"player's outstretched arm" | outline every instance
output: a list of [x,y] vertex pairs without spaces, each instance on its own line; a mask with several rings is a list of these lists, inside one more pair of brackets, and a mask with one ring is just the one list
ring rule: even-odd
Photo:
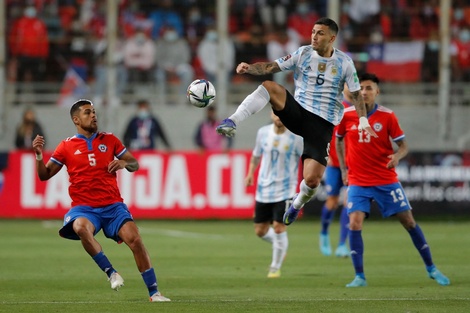
[[244,63],[246,62],[242,62],[237,66],[236,70],[237,74],[239,74],[262,75],[273,74],[281,71],[280,67],[279,66],[276,62],[260,62],[252,64]]
[[359,124],[358,129],[366,131],[370,135],[374,137],[379,137],[371,127],[367,119],[367,113],[364,101],[360,91],[354,91],[356,92],[351,92],[351,97],[357,113],[359,117]]

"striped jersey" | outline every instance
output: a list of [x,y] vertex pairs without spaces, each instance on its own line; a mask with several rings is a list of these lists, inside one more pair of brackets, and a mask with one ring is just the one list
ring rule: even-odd
[[346,162],[348,166],[348,179],[349,185],[362,186],[377,186],[390,184],[398,182],[397,174],[394,168],[388,170],[387,163],[391,160],[387,157],[395,152],[391,141],[397,142],[404,139],[405,135],[398,122],[398,119],[393,111],[385,107],[376,104],[374,109],[367,115],[369,123],[378,136],[378,138],[374,138],[364,131],[358,131],[357,127],[359,123],[359,119],[353,107],[345,109],[345,114],[343,119],[337,128],[336,137],[344,137],[347,149],[346,156]]
[[274,124],[270,124],[260,128],[257,134],[255,146],[252,153],[256,157],[261,157],[260,165],[257,180],[257,184],[255,200],[262,203],[270,203],[282,201],[292,198],[296,191],[298,180],[298,169],[299,161],[303,151],[303,139],[288,130],[281,134],[276,134],[274,130]]
[[79,134],[63,140],[57,147],[49,160],[61,166],[66,165],[69,176],[69,194],[72,200],[72,207],[79,205],[85,205],[93,207],[101,207],[123,201],[120,194],[117,183],[116,173],[108,173],[108,164],[116,158],[121,157],[127,150],[118,138],[111,133],[99,132],[88,138]]
[[348,85],[349,91],[354,92],[360,90],[360,84],[354,64],[351,58],[342,51],[335,49],[331,57],[322,57],[309,45],[307,46],[302,46],[294,52],[275,61],[279,66],[282,71],[290,70],[294,71],[294,78],[295,90],[294,97],[299,104],[305,109],[323,118],[336,126],[342,119],[344,108],[342,104],[344,83]]

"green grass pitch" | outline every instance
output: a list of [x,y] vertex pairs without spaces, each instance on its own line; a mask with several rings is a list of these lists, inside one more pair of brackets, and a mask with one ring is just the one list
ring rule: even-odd
[[[100,233],[97,237],[114,266],[125,279],[125,286],[117,292],[111,290],[105,276],[82,248],[80,242],[62,239],[57,234],[61,221],[36,221],[0,220],[0,312],[65,312],[110,313],[129,312],[393,312],[470,312],[470,238],[469,234],[470,222],[428,221],[420,223],[430,245],[434,260],[439,269],[451,279],[451,286],[442,287],[428,277],[424,266],[407,233],[396,220],[373,220],[365,222],[363,234],[365,246],[365,270],[369,287],[353,289],[344,287],[354,276],[351,260],[321,256],[318,247],[319,220],[305,218],[288,227],[289,250],[282,269],[282,277],[277,279],[266,278],[271,258],[271,246],[254,236],[252,221],[137,221],[146,246],[149,251],[156,271],[161,292],[173,301],[166,303],[148,303],[147,292],[129,249],[106,238]],[[336,220],[331,227],[332,244],[335,249],[338,236],[338,224]]]

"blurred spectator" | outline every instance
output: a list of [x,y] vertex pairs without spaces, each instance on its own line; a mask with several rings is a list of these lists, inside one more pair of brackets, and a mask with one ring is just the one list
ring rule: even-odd
[[311,43],[311,39],[312,29],[314,24],[319,17],[317,13],[313,10],[308,0],[297,0],[295,7],[295,11],[289,15],[287,25],[288,29],[295,31],[300,37],[301,45],[308,45]]
[[365,44],[367,44],[374,26],[380,25],[381,9],[381,5],[380,0],[350,0],[348,9],[347,10],[349,18],[349,25],[351,28],[353,40],[348,44],[348,50],[352,52],[361,52],[363,49]]
[[160,139],[167,149],[170,150],[171,146],[164,130],[156,116],[151,113],[150,108],[150,103],[146,100],[139,100],[137,103],[137,114],[133,117],[132,117],[127,126],[123,137],[123,141],[125,146],[132,150],[142,150],[155,149],[157,148],[156,139]]
[[217,115],[216,107],[213,105],[206,108],[206,118],[197,126],[194,138],[194,142],[201,152],[209,151],[220,152],[222,151],[227,152],[232,146],[233,142],[233,138],[218,135],[214,130],[220,121],[218,120]]
[[439,76],[439,53],[440,49],[439,34],[437,30],[433,30],[430,34],[425,47],[423,59],[422,74],[422,82],[438,82]]
[[[194,70],[191,64],[191,51],[188,42],[185,38],[180,37],[177,31],[170,27],[165,30],[162,37],[157,40],[156,45],[156,60],[157,70],[156,74],[158,83],[160,87],[160,94],[165,95],[167,91],[167,85],[169,80],[175,76],[178,78],[178,85],[179,83],[178,93],[181,97],[177,101],[181,103],[186,102],[186,89],[192,81],[194,76]],[[167,77],[170,75],[173,77]]]
[[36,135],[40,135],[46,137],[41,126],[36,119],[35,113],[32,109],[28,108],[24,110],[21,123],[17,126],[15,140],[15,145],[17,149],[32,149],[32,142]]
[[150,36],[152,32],[153,25],[153,21],[147,17],[145,12],[141,9],[140,2],[136,1],[131,1],[127,7],[123,9],[120,15],[119,20],[119,24],[123,33],[125,38],[127,38],[135,34],[139,30],[143,31]]
[[201,39],[204,35],[206,31],[207,25],[214,24],[214,21],[212,17],[208,17],[204,16],[199,7],[195,5],[190,7],[187,15],[185,32],[187,40],[190,45],[191,49],[195,51]]
[[[49,54],[49,42],[46,25],[42,20],[36,17],[37,14],[35,6],[27,6],[24,10],[24,15],[15,21],[9,35],[9,46],[11,55],[15,61],[17,69],[16,74],[16,81],[21,83],[28,81],[37,82],[42,80],[45,72],[46,60]],[[20,89],[17,87],[17,93],[20,93]]]
[[197,56],[201,64],[205,76],[209,81],[213,82],[216,87],[217,85],[216,79],[217,77],[217,72],[221,69],[221,64],[218,62],[219,54],[223,56],[223,62],[226,72],[227,78],[230,78],[231,73],[234,69],[235,63],[235,47],[233,42],[230,37],[228,37],[221,53],[219,53],[219,41],[217,32],[214,27],[210,27],[201,41],[197,49]]
[[[95,81],[94,86],[94,97],[93,102],[96,106],[100,106],[103,103],[106,96],[107,78],[108,69],[107,60],[107,52],[108,46],[106,38],[102,35],[97,35],[92,42],[93,46],[94,66],[94,77]],[[116,82],[115,93],[116,99],[108,99],[111,101],[117,101],[119,102],[126,88],[127,72],[123,62],[123,41],[118,39],[116,43],[116,48],[113,52],[113,64],[116,70]]]
[[173,28],[177,33],[180,37],[184,36],[184,25],[183,20],[177,11],[173,7],[173,0],[160,0],[159,3],[159,8],[150,13],[149,18],[153,22],[153,26],[151,35],[154,40],[160,37],[165,29],[169,27]]
[[147,36],[147,35],[144,31],[138,30],[135,34],[124,42],[123,53],[123,59],[127,75],[127,81],[135,83],[138,82],[148,82],[153,81],[155,64],[155,55],[156,51],[155,42]]
[[[296,33],[290,30],[291,35],[289,37],[288,31],[282,28],[281,28],[272,33],[267,43],[267,56],[269,60],[275,60],[282,57],[286,56],[295,51],[299,48],[300,44],[298,37]],[[286,71],[282,71],[273,75],[274,81],[283,86],[289,89],[288,86],[288,76],[290,73]]]
[[[236,47],[236,63],[245,62],[251,64],[258,62],[264,62],[268,61],[267,56],[267,50],[266,41],[264,36],[263,29],[260,25],[254,24],[249,31],[249,35],[246,41],[239,42]],[[243,78],[246,79],[256,81],[263,81],[271,78],[271,75],[262,75],[258,76],[250,75]],[[313,23],[310,27],[310,33],[311,29]]]
[[454,60],[453,73],[454,79],[457,81],[463,81],[467,82],[470,81],[470,26],[468,26],[459,30],[456,37],[452,42],[450,51],[452,56]]
[[290,2],[289,0],[257,0],[259,14],[260,14],[261,21],[266,31],[270,31],[275,28],[282,27],[286,27],[287,17],[287,13]]

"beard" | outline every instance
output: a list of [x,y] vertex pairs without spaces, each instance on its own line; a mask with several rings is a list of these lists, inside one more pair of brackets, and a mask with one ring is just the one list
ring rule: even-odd
[[97,124],[93,125],[90,125],[86,127],[82,127],[82,129],[88,132],[92,133],[96,133],[98,129],[98,128]]

